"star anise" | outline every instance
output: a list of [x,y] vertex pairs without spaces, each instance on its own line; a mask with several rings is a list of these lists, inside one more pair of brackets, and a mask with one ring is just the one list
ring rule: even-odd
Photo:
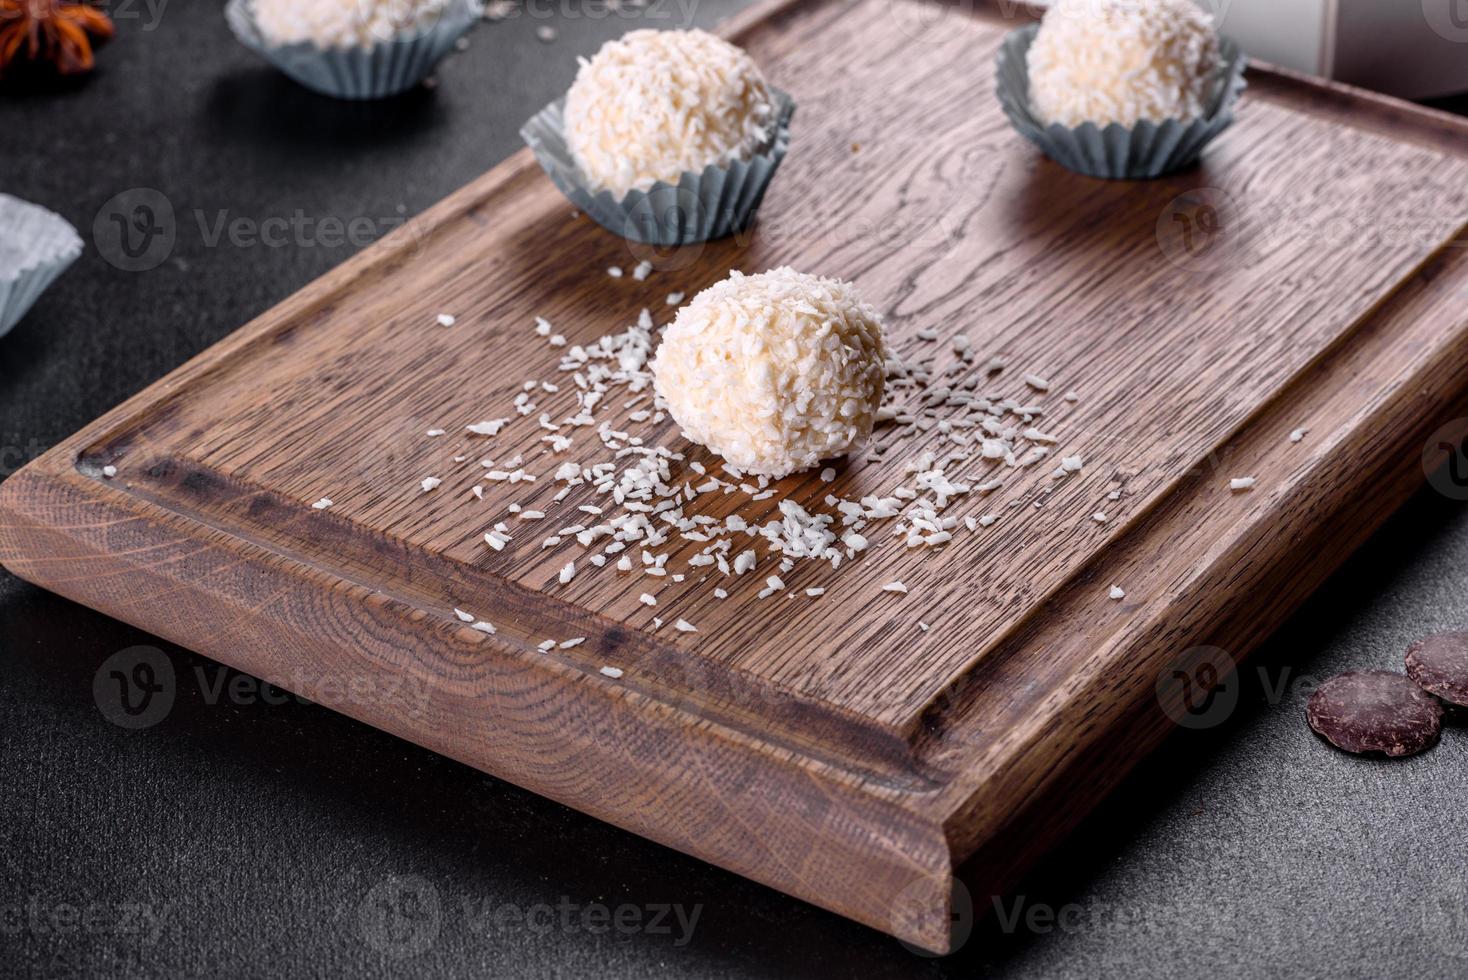
[[68,75],[85,73],[93,68],[93,39],[104,40],[114,35],[114,24],[105,13],[85,3],[64,3],[59,0],[0,0],[0,74],[4,74],[23,61],[36,65],[48,65],[60,74]]

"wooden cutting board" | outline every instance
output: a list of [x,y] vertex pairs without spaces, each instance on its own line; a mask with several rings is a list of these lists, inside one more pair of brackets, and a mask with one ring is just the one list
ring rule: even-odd
[[[653,255],[576,216],[524,151],[57,447],[0,486],[0,560],[17,575],[470,765],[933,950],[949,948],[968,897],[1002,889],[1185,715],[1186,682],[1214,679],[1200,645],[1243,657],[1422,480],[1426,437],[1461,411],[1468,386],[1468,270],[1457,237],[1468,218],[1468,126],[1441,114],[1256,67],[1234,126],[1192,171],[1148,184],[1089,180],[1052,165],[1009,129],[991,91],[996,46],[1023,18],[889,0],[768,2],[727,29],[798,102],[791,153],[768,196],[759,228],[741,239]],[[889,316],[893,349],[953,385],[1044,406],[1038,423],[1061,440],[1049,464],[1014,468],[975,457],[948,472],[974,484],[999,474],[1003,488],[956,498],[947,515],[999,518],[938,548],[908,548],[879,524],[870,550],[837,568],[804,561],[784,576],[789,591],[756,598],[774,564],[761,547],[760,574],[731,578],[686,567],[696,543],[663,547],[681,581],[591,566],[574,540],[543,548],[542,539],[608,501],[584,485],[557,502],[556,467],[613,458],[588,428],[556,455],[536,419],[573,414],[574,386],[532,318],[546,316],[573,346],[625,329],[646,306],[660,326],[672,318],[668,293],[693,294],[735,268],[755,272],[783,264],[850,279]],[[936,421],[961,414],[945,405],[930,420],[878,429],[881,457],[849,459],[831,484],[810,473],[781,482],[775,499],[701,495],[691,513],[768,515],[785,495],[825,512],[824,497],[890,493],[922,452],[956,450]],[[668,423],[628,423],[624,397],[612,395],[605,419],[714,467]],[[483,482],[480,458],[517,455],[536,483]],[[523,418],[510,407],[526,380],[560,382]],[[467,434],[466,424],[509,415],[517,420],[492,439]],[[515,540],[496,552],[482,538],[496,521],[509,521]],[[645,258],[657,266],[645,281],[605,273]],[[951,339],[965,333],[980,356],[956,368]],[[456,606],[497,624],[491,637],[458,621]],[[923,392],[899,387],[892,403],[920,413]],[[1059,455],[1083,456],[1079,473],[1052,476]],[[513,517],[511,503],[548,513],[536,524]],[[581,570],[564,585],[557,573],[572,558]]]

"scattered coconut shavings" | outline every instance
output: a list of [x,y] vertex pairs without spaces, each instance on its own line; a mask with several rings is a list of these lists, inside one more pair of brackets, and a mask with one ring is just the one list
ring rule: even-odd
[[1126,597],[1126,593],[1120,586],[1114,585],[1110,587],[1109,594],[1109,598],[1113,600],[1120,600]]
[[[556,381],[528,378],[519,387],[512,414],[464,427],[469,434],[494,438],[523,418],[537,433],[538,459],[570,450],[603,452],[603,457],[555,460],[544,475],[530,472],[521,458],[479,461],[485,485],[556,481],[551,497],[504,504],[516,520],[571,520],[553,533],[536,535],[524,548],[539,551],[577,545],[591,552],[561,566],[557,579],[564,585],[588,564],[675,582],[744,575],[772,560],[779,568],[765,570],[762,599],[784,591],[787,598],[822,596],[826,588],[788,590],[785,579],[802,559],[828,562],[833,569],[886,541],[914,549],[946,547],[961,528],[973,532],[996,523],[997,515],[947,511],[970,495],[995,494],[1008,484],[1026,485],[1023,468],[1057,455],[1060,475],[1080,470],[1080,455],[1061,455],[1061,426],[1042,422],[1045,405],[993,390],[994,376],[1007,366],[1001,357],[979,362],[964,334],[922,359],[889,358],[887,392],[901,403],[883,405],[878,418],[891,427],[865,451],[867,461],[904,456],[902,472],[889,487],[849,501],[829,492],[839,475],[837,466],[823,466],[809,500],[783,499],[772,481],[717,460],[706,465],[645,439],[637,427],[665,423],[665,407],[655,395],[649,362],[659,340],[651,312],[643,308],[633,325],[588,344],[569,344],[544,316],[534,318],[534,332],[559,348]],[[504,552],[514,539],[502,521],[484,535],[487,547]],[[915,455],[896,449],[895,442],[918,433],[930,449]],[[1050,382],[1031,374],[1023,380],[1031,390],[1046,392]],[[743,494],[733,513],[716,502],[732,494]],[[904,582],[892,581],[882,590],[907,594]],[[653,607],[657,598],[644,591],[638,603]],[[726,588],[713,587],[716,600],[730,597]],[[670,307],[683,300],[682,293],[668,294]],[[1017,470],[1013,476],[998,477],[1005,467]],[[470,490],[483,501],[484,485]],[[544,409],[534,405],[532,398],[546,398]]]
[[559,645],[559,649],[568,649],[573,648],[585,642],[586,637],[576,637],[562,641]]
[[1022,380],[1025,384],[1039,392],[1047,392],[1050,388],[1051,384],[1048,380],[1035,374],[1027,373],[1022,376]]
[[653,270],[653,264],[647,260],[643,260],[632,270],[632,278],[637,281],[645,281],[649,276]]
[[1256,478],[1251,476],[1231,479],[1229,486],[1231,491],[1248,491],[1253,489],[1256,483]]
[[323,510],[333,506],[333,501],[327,497],[323,497],[311,505],[312,509]]
[[472,614],[458,608],[454,608],[453,611],[455,616],[461,621],[466,623],[470,623],[474,621],[476,617]]
[[625,674],[622,669],[610,666],[603,666],[599,669],[599,673],[611,679],[620,679]]
[[922,632],[928,632],[931,628],[929,624],[919,620],[918,625]]
[[695,626],[684,619],[680,618],[675,621],[675,627],[678,631],[691,633],[700,631]]
[[622,278],[624,273],[620,267],[616,266],[612,266],[607,268],[607,275],[613,278]]
[[107,479],[114,478],[117,474],[117,468],[113,465],[109,464],[103,466],[101,470],[102,476]]
[[640,595],[639,600],[642,604],[649,606],[657,606],[657,598],[649,593],[644,592]]
[[475,435],[488,436],[496,436],[507,424],[511,423],[511,418],[501,418],[467,425],[465,430]]
[[493,624],[487,621],[479,620],[470,625],[470,629],[486,634],[493,635],[497,632]]
[[1307,428],[1297,428],[1290,433],[1289,439],[1291,443],[1297,443],[1301,442],[1310,430]]
[[543,25],[536,28],[536,35],[539,40],[544,43],[551,43],[555,41],[558,35],[556,29],[548,25]]
[[456,321],[456,319],[453,315],[440,313],[437,317],[437,323],[444,327],[450,327],[454,325]]
[[436,477],[429,476],[421,481],[421,487],[424,492],[432,491],[442,484],[442,480]]
[[446,434],[446,430],[439,428],[435,428],[426,431],[425,435],[428,437],[433,438],[442,436]]
[[548,651],[554,649],[557,645],[557,641],[548,639],[538,644],[537,648],[542,651]]

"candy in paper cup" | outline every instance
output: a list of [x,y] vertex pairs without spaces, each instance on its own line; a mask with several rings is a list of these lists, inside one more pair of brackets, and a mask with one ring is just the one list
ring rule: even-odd
[[10,331],[54,280],[72,264],[82,251],[82,240],[72,225],[58,215],[44,208],[0,193],[0,338]]
[[1222,61],[1208,113],[1189,124],[1173,119],[1158,124],[1144,119],[1131,128],[1114,122],[1102,128],[1090,122],[1074,128],[1055,123],[1047,126],[1036,117],[1030,105],[1027,53],[1040,25],[1032,24],[1010,33],[1002,43],[998,56],[996,90],[1003,109],[1015,128],[1053,160],[1067,168],[1089,176],[1113,179],[1148,179],[1175,172],[1196,162],[1205,146],[1232,123],[1234,106],[1247,83],[1244,74],[1248,59],[1236,42],[1220,37]]
[[767,188],[789,148],[789,125],[796,106],[789,93],[772,89],[776,120],[769,143],[747,160],[736,160],[724,166],[710,165],[701,172],[684,172],[676,185],[659,181],[646,191],[632,190],[619,200],[608,190],[592,191],[573,160],[564,136],[564,98],[552,103],[522,126],[521,135],[553,182],[574,205],[612,233],[636,242],[663,247],[691,244],[729,236],[750,226]]
[[228,0],[225,17],[238,40],[304,87],[328,96],[351,100],[370,100],[402,93],[421,83],[483,14],[483,0],[450,0],[425,24],[379,40],[368,46],[323,47],[308,42],[274,44],[267,40],[256,21],[253,0]]

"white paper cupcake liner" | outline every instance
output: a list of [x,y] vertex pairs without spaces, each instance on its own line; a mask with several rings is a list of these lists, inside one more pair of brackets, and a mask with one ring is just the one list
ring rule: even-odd
[[676,185],[660,181],[646,191],[633,190],[619,201],[608,189],[592,193],[574,162],[564,137],[564,98],[550,104],[524,124],[520,134],[555,185],[578,208],[607,230],[635,242],[668,247],[707,241],[733,234],[747,228],[757,213],[766,190],[789,148],[789,124],[796,106],[789,94],[774,88],[776,122],[769,146],[747,160],[738,160],[726,166],[710,165],[700,173],[684,172]]
[[46,288],[75,261],[82,251],[82,240],[72,225],[58,215],[44,208],[0,193],[0,338],[9,332],[29,310]]
[[310,43],[272,44],[262,34],[255,19],[252,0],[228,0],[226,18],[237,39],[301,85],[327,96],[352,100],[378,99],[404,92],[423,82],[464,33],[483,16],[483,0],[450,0],[431,26],[365,47],[323,48]]
[[1233,122],[1233,107],[1247,84],[1244,74],[1248,59],[1236,43],[1226,38],[1220,38],[1222,61],[1209,111],[1201,118],[1190,123],[1170,119],[1159,124],[1144,120],[1129,128],[1113,122],[1102,129],[1092,122],[1073,128],[1056,123],[1045,126],[1030,109],[1027,52],[1040,25],[1032,24],[1010,33],[1002,42],[997,61],[997,94],[1005,112],[1016,129],[1056,162],[1083,175],[1111,179],[1150,179],[1179,170],[1197,161],[1205,146]]

